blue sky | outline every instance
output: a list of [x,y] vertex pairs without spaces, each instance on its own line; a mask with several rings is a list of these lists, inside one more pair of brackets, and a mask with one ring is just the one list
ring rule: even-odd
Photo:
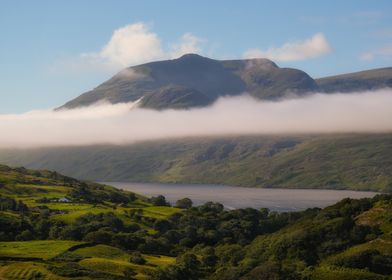
[[300,68],[314,77],[318,77],[372,68],[392,66],[392,1],[210,1],[71,1],[28,1],[6,0],[0,2],[0,98],[0,114],[21,112],[37,109],[56,107],[103,82],[125,66],[160,59],[172,58],[188,51],[196,51],[207,56],[219,59],[242,58],[252,56],[266,56],[276,60],[279,66]]

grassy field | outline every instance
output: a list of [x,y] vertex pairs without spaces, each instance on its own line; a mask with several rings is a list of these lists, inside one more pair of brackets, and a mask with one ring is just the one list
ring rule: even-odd
[[0,192],[1,194],[6,195],[15,199],[22,200],[29,206],[33,206],[40,205],[40,203],[36,203],[36,201],[45,197],[49,199],[61,198],[65,196],[69,193],[70,189],[69,187],[61,186],[47,186],[43,185],[21,184],[16,184],[3,188]]
[[[147,279],[148,272],[153,271],[159,267],[163,267],[175,263],[175,258],[161,255],[142,255],[146,262],[145,264],[141,265],[130,262],[130,254],[112,246],[102,245],[96,245],[77,249],[67,253],[70,256],[76,256],[82,259],[78,263],[79,266],[87,271],[94,272],[100,272],[106,275],[123,276],[127,268],[130,269],[136,273],[135,279]],[[41,258],[47,260],[59,256],[75,245],[79,245],[82,243],[67,241],[27,241],[23,242],[0,242],[0,258],[8,257],[27,258]],[[19,262],[9,261],[1,266],[0,271],[0,279],[48,279],[52,280],[61,279],[71,279],[57,275],[48,269],[48,264],[34,261],[29,261]],[[50,263],[55,266],[62,266],[61,262],[52,259]],[[83,277],[72,277],[72,279],[91,279]]]
[[98,245],[90,247],[82,248],[81,248],[74,251],[73,254],[75,254],[84,258],[90,258],[94,257],[109,258],[121,260],[128,260],[130,256],[126,253],[120,249],[111,246],[105,245]]
[[143,215],[147,217],[150,217],[158,219],[166,219],[170,216],[180,211],[181,211],[181,209],[173,207],[157,206],[149,206],[151,207],[147,207],[143,208]]
[[335,279],[344,280],[384,280],[389,279],[383,276],[367,271],[362,270],[360,269],[346,268],[331,266],[319,266],[313,271],[312,275],[312,279],[323,280],[331,280]]
[[[66,252],[68,257],[74,256],[82,259],[77,264],[89,271],[98,271],[110,275],[123,276],[126,269],[132,269],[136,274],[136,279],[146,279],[148,271],[152,271],[159,267],[163,267],[175,263],[175,258],[161,255],[142,255],[146,262],[145,264],[141,265],[130,262],[130,254],[112,246],[102,245],[89,246],[74,250],[68,251],[72,247],[83,244],[82,242],[66,241],[25,241],[21,242],[0,242],[0,259],[15,258],[35,258],[45,260],[58,266],[62,264],[54,258],[61,256]],[[15,262],[15,260],[4,262],[0,271],[0,278],[11,279],[70,279],[55,274],[47,269],[47,264],[34,261],[29,261]],[[71,278],[75,280],[80,278]]]
[[159,255],[142,255],[146,262],[144,265],[140,265],[129,262],[131,255],[117,248],[105,245],[98,245],[92,247],[82,248],[74,251],[73,254],[83,257],[84,259],[79,262],[81,266],[99,271],[116,275],[123,275],[125,268],[130,268],[136,272],[137,272],[137,278],[141,279],[146,277],[146,272],[156,269],[158,267],[163,267],[174,263],[176,258]]
[[[117,248],[111,246],[105,245],[98,245],[90,247],[82,248],[73,251],[72,253],[85,258],[98,258],[113,259],[121,261],[129,261],[130,256],[131,255]],[[146,264],[152,266],[161,266],[168,265],[174,263],[175,258],[167,256],[157,255],[145,255],[144,253],[143,257],[147,260]]]
[[0,258],[37,258],[45,260],[52,258],[63,252],[64,252],[77,245],[83,244],[83,242],[69,241],[57,241],[45,240],[43,241],[26,241],[4,242],[0,242]]
[[[44,265],[40,263],[30,262],[21,262],[19,263],[14,263],[3,266],[0,270],[0,279],[19,280],[34,280],[38,279],[53,280],[64,280],[68,279],[54,274],[49,271]],[[77,277],[73,279],[78,279]]]

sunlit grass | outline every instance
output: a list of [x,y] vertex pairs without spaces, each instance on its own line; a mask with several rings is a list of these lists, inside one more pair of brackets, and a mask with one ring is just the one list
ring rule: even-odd
[[19,258],[33,258],[48,259],[52,258],[61,253],[77,245],[83,244],[83,242],[71,241],[47,240],[42,241],[20,241],[4,242],[0,242],[0,257]]

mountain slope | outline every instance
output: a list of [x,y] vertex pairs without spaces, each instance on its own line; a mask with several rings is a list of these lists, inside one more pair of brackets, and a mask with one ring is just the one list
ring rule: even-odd
[[392,190],[392,134],[368,135],[354,135],[304,136],[261,136],[183,139],[149,142],[123,146],[62,147],[25,150],[0,150],[0,162],[15,165],[23,165],[33,168],[47,168],[61,171],[62,173],[85,179],[100,181],[117,181],[227,184],[237,186],[264,187],[350,189],[388,191]]
[[383,68],[364,71],[339,75],[317,79],[315,79],[321,91],[329,93],[336,92],[349,92],[373,90],[389,87],[392,87],[392,67],[387,68]]
[[[158,98],[159,102],[149,102],[140,104],[145,107],[160,109],[169,108],[183,108],[201,106],[211,103],[221,96],[232,95],[238,95],[245,92],[262,99],[275,99],[291,93],[304,93],[317,90],[317,86],[314,80],[304,72],[296,69],[281,68],[271,61],[266,59],[232,60],[214,60],[194,54],[187,54],[177,59],[147,63],[125,69],[94,89],[68,102],[60,108],[73,108],[90,105],[96,102],[104,100],[115,103],[135,101],[141,98],[150,100]],[[173,103],[173,94],[186,99],[183,107],[182,102]]]

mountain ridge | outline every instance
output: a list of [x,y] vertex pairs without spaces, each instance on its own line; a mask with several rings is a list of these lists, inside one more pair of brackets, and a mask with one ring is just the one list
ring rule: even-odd
[[266,59],[226,60],[215,60],[195,54],[188,54],[176,59],[151,62],[126,68],[95,88],[66,103],[57,109],[68,109],[91,105],[99,101],[105,100],[113,104],[118,103],[135,101],[141,98],[154,99],[154,95],[160,94],[160,106],[156,107],[154,102],[141,104],[142,107],[161,109],[182,107],[170,98],[174,88],[177,96],[185,99],[189,92],[193,92],[191,102],[185,102],[187,107],[194,107],[207,105],[213,103],[219,96],[228,96],[239,95],[246,92],[257,98],[264,99],[276,99],[292,93],[302,94],[311,91],[316,91],[318,87],[314,80],[307,74],[301,70],[290,68],[280,68],[273,61]]
[[338,92],[342,92],[346,93],[349,92],[358,91],[375,90],[383,88],[392,87],[392,67],[386,67],[382,68],[372,69],[361,71],[330,76],[317,79],[315,80],[322,91],[327,93]]
[[345,93],[380,89],[386,87],[392,87],[392,67],[375,69],[314,79],[304,71],[298,69],[280,67],[274,62],[265,58],[222,60],[217,60],[201,56],[197,54],[186,54],[178,58],[169,60],[156,61],[129,67],[122,70],[108,80],[94,88],[67,102],[56,110],[77,108],[90,105],[104,100],[112,104],[128,102],[134,102],[141,99],[139,106],[147,108],[160,110],[165,109],[184,109],[194,107],[201,107],[209,105],[222,96],[232,96],[246,93],[258,99],[267,100],[275,100],[294,95],[302,95],[314,92],[332,93],[337,92]]

